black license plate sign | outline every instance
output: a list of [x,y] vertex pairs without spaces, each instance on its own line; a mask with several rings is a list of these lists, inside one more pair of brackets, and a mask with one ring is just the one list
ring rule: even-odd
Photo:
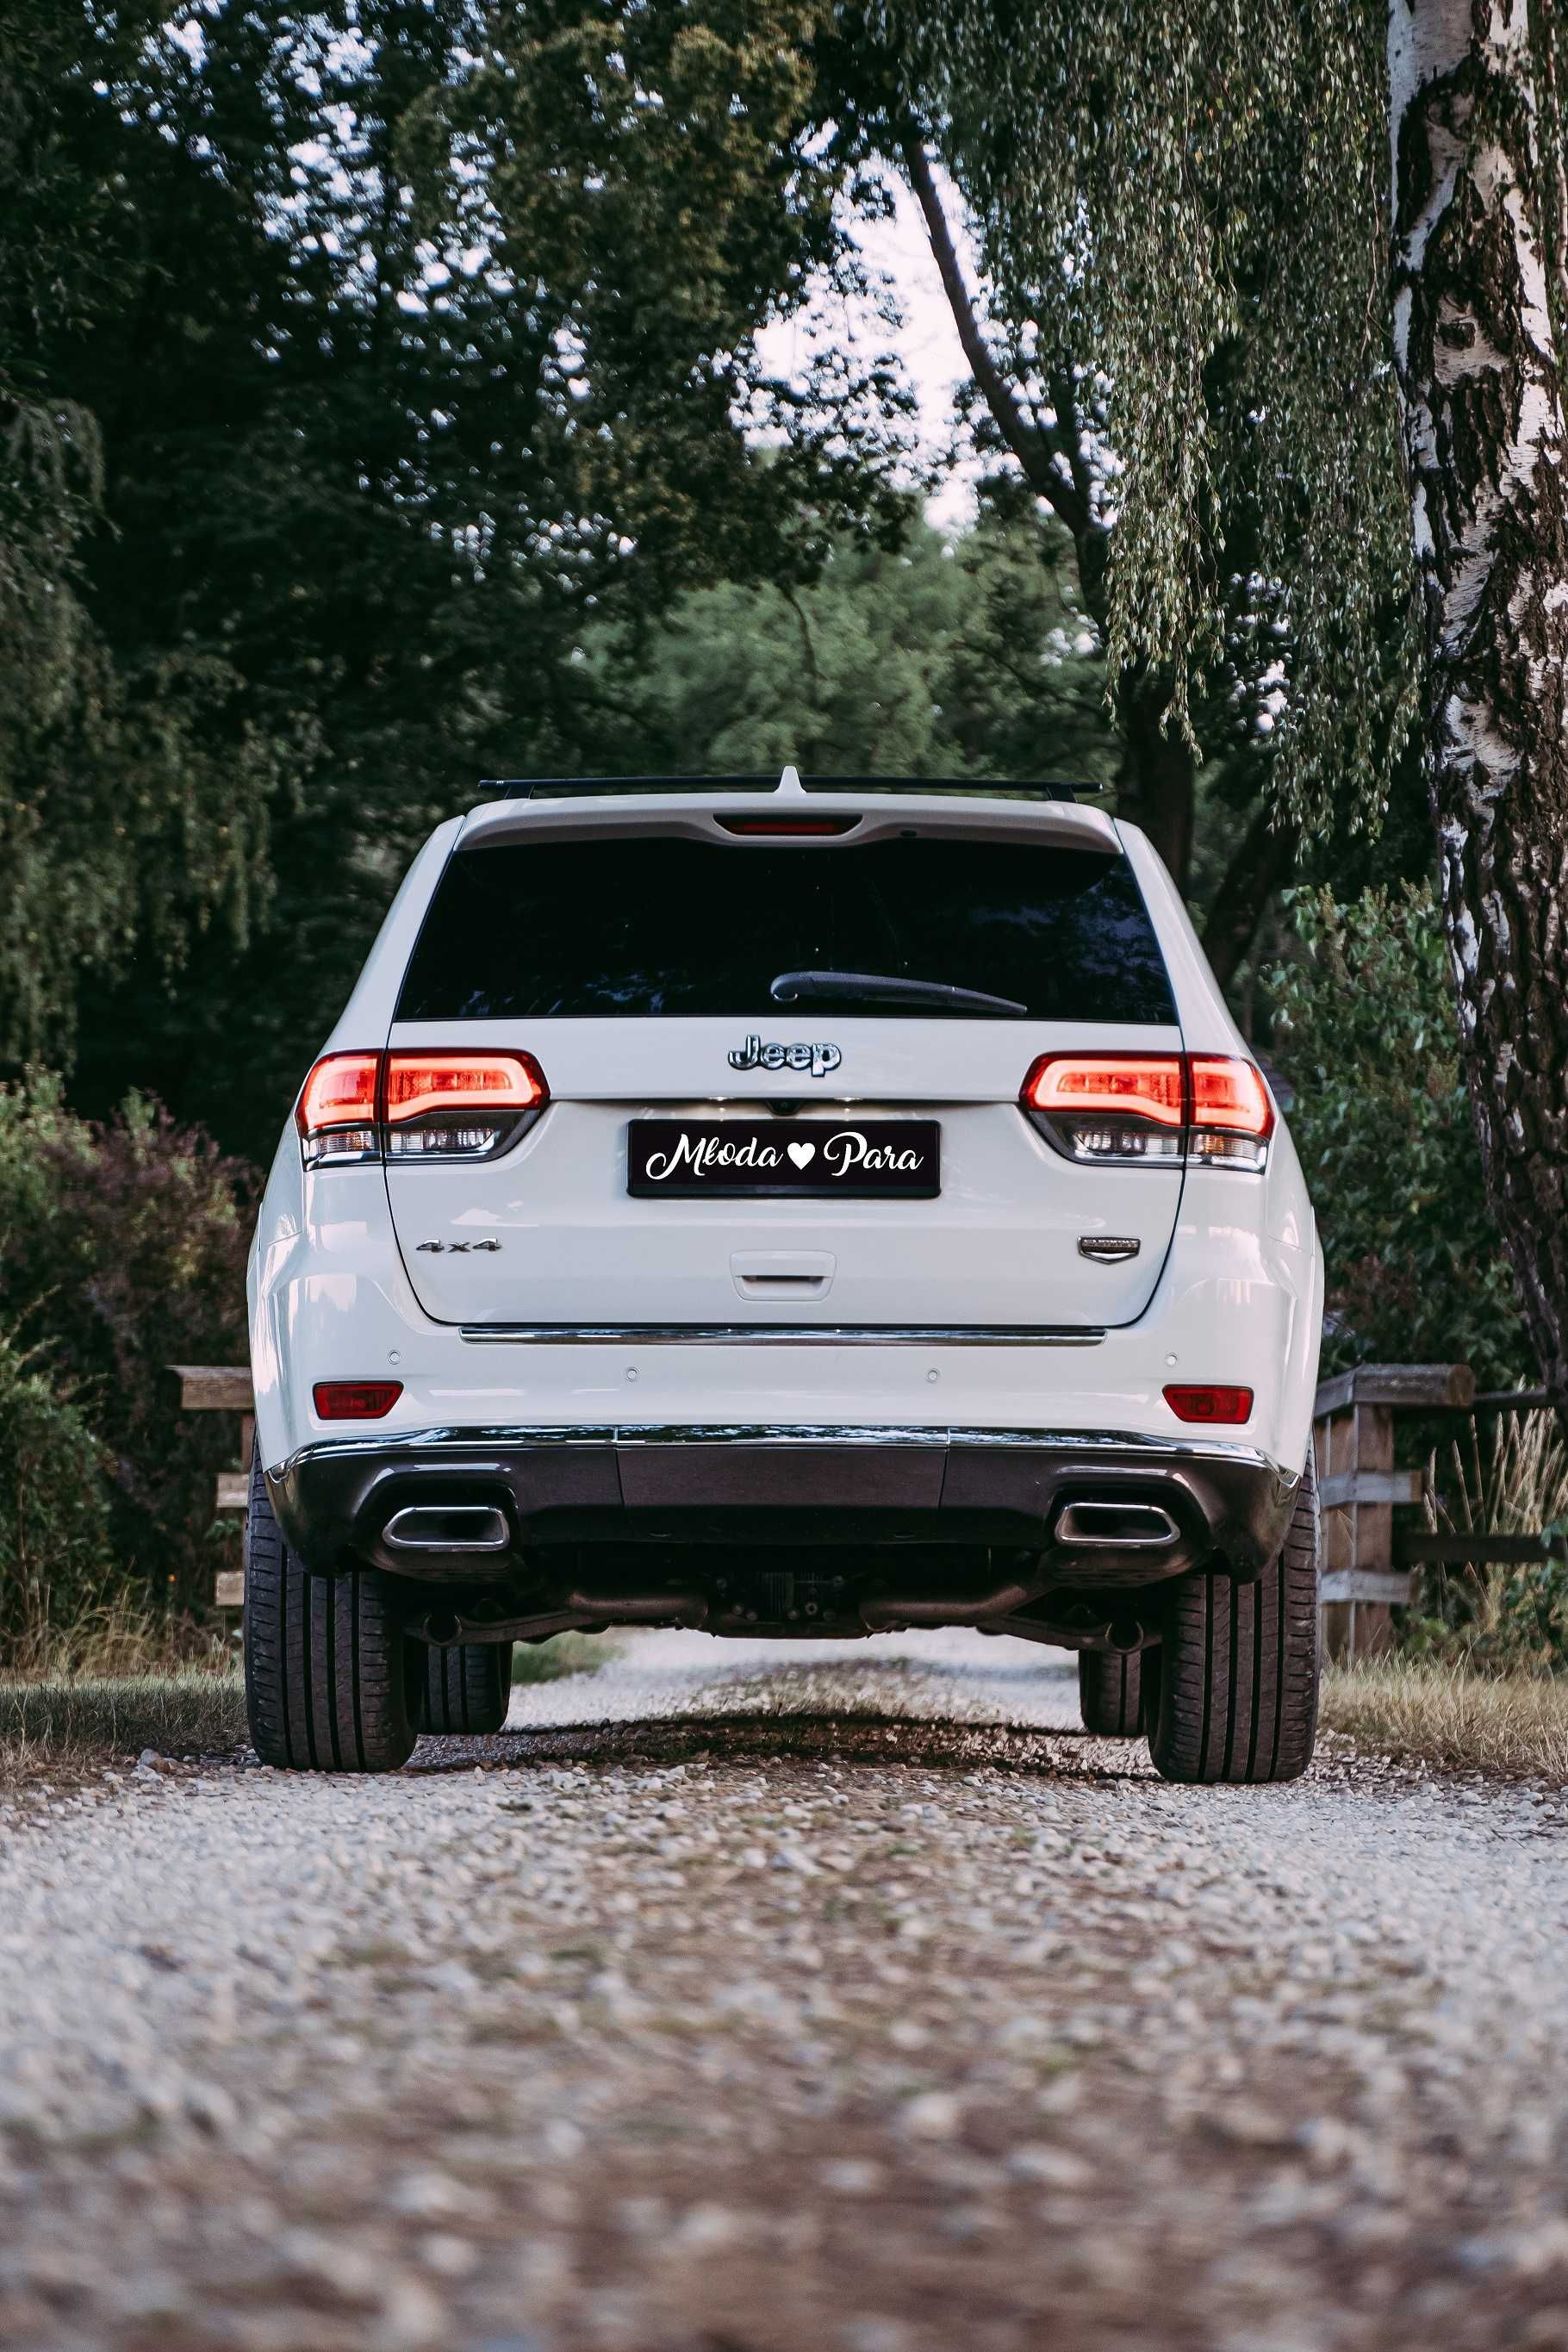
[[940,1123],[934,1120],[683,1120],[647,1118],[630,1122],[628,1144],[628,1191],[639,1198],[798,1197],[818,1199],[935,1198],[940,1191]]

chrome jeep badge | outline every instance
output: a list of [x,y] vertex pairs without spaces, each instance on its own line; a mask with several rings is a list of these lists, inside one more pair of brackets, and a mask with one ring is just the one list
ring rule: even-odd
[[727,1060],[736,1071],[757,1069],[806,1073],[819,1079],[841,1066],[842,1053],[836,1045],[826,1043],[793,1043],[763,1042],[755,1034],[748,1036],[742,1047],[730,1050]]

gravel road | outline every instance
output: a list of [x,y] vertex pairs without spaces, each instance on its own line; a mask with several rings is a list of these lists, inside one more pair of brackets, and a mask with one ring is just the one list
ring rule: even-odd
[[781,1648],[658,1633],[631,1641],[601,1675],[525,1689],[497,1739],[427,1743],[389,1780],[307,1780],[246,1767],[156,1767],[0,1811],[0,2335],[5,2347],[400,2352],[1012,2352],[1012,2347],[1215,2347],[1218,2352],[1568,2346],[1568,1808],[1563,1796],[1455,1787],[1327,1750],[1307,1780],[1281,1790],[1183,1791],[1154,1780],[1142,1751],[1081,1733],[1071,1663],[1015,1643],[951,1635]]

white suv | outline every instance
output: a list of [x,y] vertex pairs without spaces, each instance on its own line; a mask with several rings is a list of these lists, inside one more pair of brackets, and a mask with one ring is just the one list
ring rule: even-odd
[[249,1277],[258,1433],[247,1546],[246,1654],[252,1736],[264,1761],[308,1769],[378,1769],[402,1763],[418,1730],[494,1730],[505,1717],[512,1644],[571,1628],[667,1624],[790,1638],[960,1625],[1077,1649],[1089,1728],[1148,1738],[1157,1769],[1182,1780],[1285,1779],[1309,1760],[1316,1716],[1318,1520],[1309,1439],[1322,1307],[1321,1259],[1300,1166],[1268,1084],[1232,1023],[1171,880],[1143,835],[1048,785],[1004,790],[796,777],[514,785],[437,829],[410,868],[342,1016],[302,1087],[261,1207]]

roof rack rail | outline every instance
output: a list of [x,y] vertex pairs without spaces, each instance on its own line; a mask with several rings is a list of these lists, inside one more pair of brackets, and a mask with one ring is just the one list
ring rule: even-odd
[[967,793],[995,797],[1030,796],[1069,802],[1103,792],[1103,785],[1089,781],[973,779],[814,774],[802,777],[794,766],[786,766],[781,774],[552,777],[482,780],[479,789],[500,799],[523,800],[668,792],[730,793],[745,792]]

